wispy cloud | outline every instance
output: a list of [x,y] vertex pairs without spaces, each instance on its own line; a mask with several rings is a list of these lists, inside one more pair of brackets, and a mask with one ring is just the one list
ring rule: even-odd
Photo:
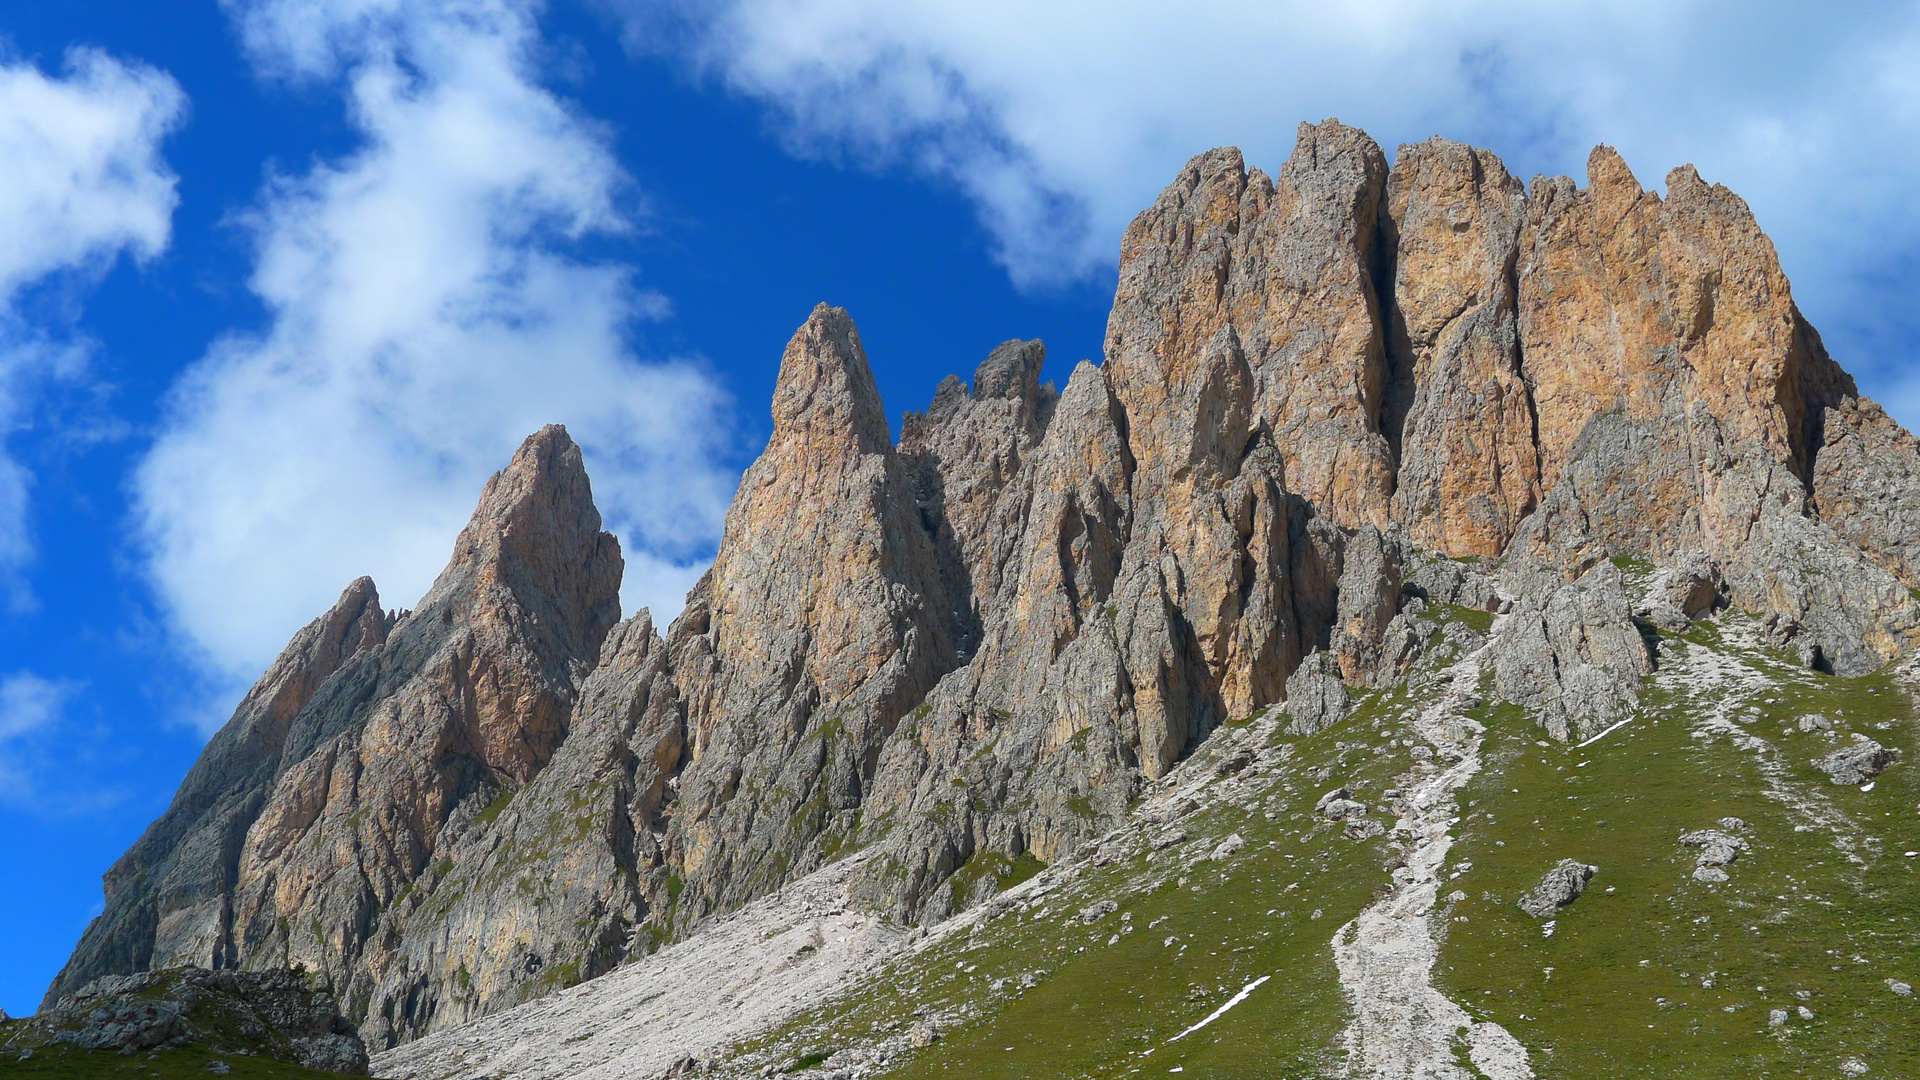
[[252,679],[296,627],[324,608],[351,577],[371,573],[391,606],[408,606],[431,584],[490,472],[504,466],[520,439],[547,422],[564,422],[586,450],[598,505],[627,548],[626,604],[674,614],[717,536],[735,478],[728,470],[730,402],[695,363],[640,360],[628,343],[635,324],[665,314],[666,299],[636,282],[633,268],[579,255],[579,242],[639,228],[638,194],[611,151],[605,129],[542,85],[536,4],[519,0],[241,0],[227,4],[263,77],[337,87],[362,144],[347,156],[270,182],[249,222],[258,252],[252,287],[273,313],[263,334],[223,339],[174,388],[161,433],[135,480],[139,533],[174,626],[232,680]]
[[91,283],[124,252],[142,261],[166,248],[175,201],[175,178],[159,153],[162,141],[184,116],[185,97],[170,77],[149,67],[123,62],[94,49],[71,50],[59,74],[49,74],[27,61],[0,61],[0,198],[0,603],[18,610],[31,602],[21,571],[34,554],[30,512],[31,474],[9,450],[9,443],[30,425],[47,388],[84,379],[90,349],[72,327],[79,288]]
[[47,796],[38,780],[48,743],[57,733],[65,705],[79,688],[73,683],[46,679],[26,670],[0,677],[0,801],[18,805],[40,806]]
[[1014,281],[1035,288],[1110,272],[1121,230],[1192,153],[1231,142],[1271,170],[1290,152],[1296,122],[1334,116],[1368,128],[1388,149],[1438,133],[1495,148],[1517,173],[1582,173],[1588,149],[1600,141],[1616,145],[1650,186],[1687,161],[1747,197],[1780,248],[1800,300],[1845,360],[1896,403],[1913,400],[1902,388],[1920,353],[1920,313],[1888,296],[1910,295],[1920,274],[1920,8],[1905,0],[1826,5],[1700,0],[1536,4],[1505,0],[1370,0],[1349,4],[1227,0],[1172,5],[1141,0],[930,0],[906,5],[886,0],[602,0],[622,13],[634,48],[681,58],[734,93],[765,102],[775,128],[795,151],[920,172],[956,186],[972,199]]

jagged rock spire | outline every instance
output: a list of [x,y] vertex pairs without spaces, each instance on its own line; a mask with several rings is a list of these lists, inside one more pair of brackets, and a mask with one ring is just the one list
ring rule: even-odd
[[684,920],[743,901],[824,858],[822,837],[859,806],[885,738],[957,659],[953,606],[946,597],[933,538],[919,518],[904,464],[894,448],[863,346],[845,310],[817,306],[786,347],[774,396],[772,438],[740,484],[714,566],[692,598],[669,643],[688,712],[690,764],[680,779],[681,806],[667,842],[688,883],[678,911]]

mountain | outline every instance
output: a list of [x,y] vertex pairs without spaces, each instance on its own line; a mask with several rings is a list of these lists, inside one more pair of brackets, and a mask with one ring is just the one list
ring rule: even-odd
[[[646,611],[617,623],[618,544],[601,530],[579,452],[559,427],[540,431],[491,482],[448,567],[415,612],[387,615],[365,579],[295,639],[212,742],[168,811],[107,875],[108,904],[49,993],[49,1004],[100,976],[166,965],[305,969],[326,978],[385,1070],[398,1075],[645,1075],[671,1067],[865,1074],[1116,1075],[1185,1057],[1243,1076],[1279,1066],[1391,1076],[1552,1075],[1590,1059],[1625,1070],[1676,1067],[1589,1017],[1733,1037],[1760,999],[1647,1014],[1656,942],[1694,941],[1683,982],[1720,968],[1692,926],[1750,918],[1759,967],[1813,956],[1772,936],[1778,925],[1879,972],[1920,957],[1906,883],[1914,806],[1909,658],[1920,643],[1920,449],[1825,353],[1745,202],[1683,167],[1655,195],[1605,146],[1593,151],[1584,189],[1566,177],[1518,182],[1491,153],[1438,138],[1386,155],[1360,130],[1309,124],[1274,178],[1225,148],[1196,157],[1126,232],[1103,362],[1042,386],[1042,344],[1010,340],[891,435],[862,343],[847,312],[821,305],[786,346],[767,449],[741,480],[714,565],[663,634]],[[1809,977],[1852,1015],[1796,997],[1759,1044],[1685,1066],[1787,1060],[1790,1035],[1839,1060],[1904,1053],[1878,1034],[1908,999],[1888,989],[1869,1004]],[[1819,919],[1772,918],[1770,896],[1804,897]]]

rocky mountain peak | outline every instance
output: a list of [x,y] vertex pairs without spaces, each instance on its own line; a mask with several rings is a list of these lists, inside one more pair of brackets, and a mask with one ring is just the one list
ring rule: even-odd
[[975,400],[990,398],[1017,398],[1029,401],[1035,400],[1039,394],[1039,378],[1045,357],[1045,350],[1041,341],[1021,341],[1016,339],[1008,341],[995,348],[975,370],[971,393]]
[[548,425],[523,441],[506,468],[489,479],[471,519],[458,536],[451,559],[419,607],[423,614],[445,605],[465,609],[459,614],[510,617],[523,621],[520,631],[551,636],[558,651],[593,662],[601,639],[619,617],[618,591],[624,564],[617,537],[603,531],[580,450],[562,425]]
[[891,432],[859,335],[846,311],[821,303],[792,337],[783,355],[773,397],[774,442],[849,434],[860,453],[882,453],[892,446]]

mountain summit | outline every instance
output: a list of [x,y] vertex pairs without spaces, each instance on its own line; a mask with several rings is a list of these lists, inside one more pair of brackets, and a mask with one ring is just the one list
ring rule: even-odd
[[[1296,151],[1272,178],[1226,148],[1196,156],[1126,231],[1103,363],[1075,366],[1063,389],[1041,383],[1042,343],[1009,340],[890,435],[864,347],[848,313],[821,304],[788,343],[773,396],[770,444],[741,480],[715,563],[664,635],[646,611],[616,623],[621,553],[594,510],[579,451],[558,426],[536,433],[490,483],[446,570],[414,613],[386,614],[365,578],[295,639],[212,742],[168,811],[107,875],[107,906],[47,995],[50,1004],[98,977],[179,963],[324,974],[371,1048],[393,1048],[618,970],[641,971],[663,944],[686,972],[733,970],[752,919],[832,884],[811,925],[860,911],[874,953],[915,972],[902,926],[978,943],[1068,910],[1039,900],[1133,866],[1129,897],[1221,888],[1223,909],[1167,911],[1159,963],[1232,920],[1307,909],[1321,981],[1349,1018],[1322,1039],[1369,1075],[1453,1075],[1454,1041],[1487,1076],[1531,1076],[1528,1052],[1551,1034],[1465,1012],[1432,983],[1448,928],[1436,905],[1464,799],[1508,799],[1476,776],[1506,776],[1684,702],[1739,661],[1783,687],[1877,686],[1920,645],[1920,445],[1858,391],[1796,308],[1774,251],[1742,199],[1682,167],[1651,193],[1609,147],[1593,151],[1584,188],[1566,176],[1521,183],[1489,152],[1438,138],[1386,155],[1361,131],[1333,121],[1301,127]],[[1525,872],[1530,915],[1594,908],[1621,864],[1564,851]],[[1828,774],[1868,785],[1911,743],[1911,708],[1870,732]],[[421,1076],[509,1067],[435,1036],[385,1060]],[[1689,819],[1701,870],[1719,872],[1753,846],[1740,826]],[[934,1026],[849,1060],[876,1072],[895,1054],[944,1053],[998,1076]],[[1207,866],[1261,865],[1313,837],[1321,874],[1270,864],[1250,900]],[[1148,920],[1089,899],[1065,924],[1112,948]],[[825,937],[751,977],[774,983],[835,949]],[[1693,751],[1685,738],[1635,766],[1654,785]],[[992,992],[1046,994],[1046,972],[1008,970]],[[946,1002],[951,1023],[992,1026],[995,1006]],[[1782,764],[1743,775],[1797,806]],[[1700,748],[1750,737],[1701,722]],[[1590,752],[1627,762],[1627,735]]]

